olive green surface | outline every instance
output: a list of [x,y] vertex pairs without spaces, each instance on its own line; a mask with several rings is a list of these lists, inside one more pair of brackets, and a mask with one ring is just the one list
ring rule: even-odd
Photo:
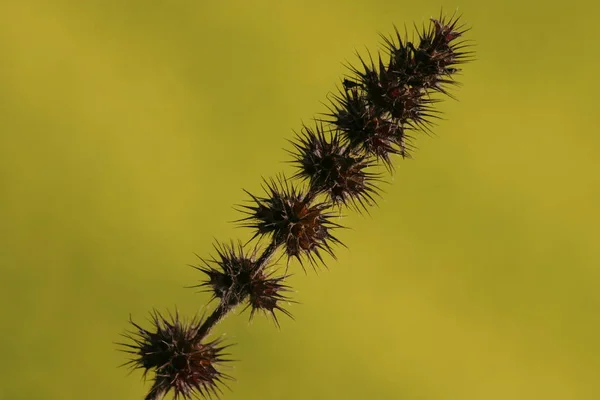
[[249,324],[247,311],[238,310],[215,328],[213,338],[224,334],[235,360],[225,372],[235,377],[221,399],[587,400],[600,399],[600,146],[598,101],[600,58],[597,2],[491,2],[311,1],[31,1],[4,0],[0,4],[0,400],[142,400],[151,383],[119,366],[128,358],[115,349],[130,316],[146,325],[149,310],[178,310],[186,316],[204,312],[209,296],[182,287],[197,284],[201,274],[186,266],[212,254],[213,241],[247,240],[252,232],[229,223],[241,216],[233,207],[247,199],[242,187],[259,195],[261,179],[289,170],[288,141],[304,122],[327,110],[322,103],[346,71],[342,62],[356,63],[355,51],[376,53],[379,34],[423,24],[443,7],[450,15],[457,8],[472,29],[465,37],[476,42],[477,61],[463,66],[462,86],[451,91],[460,101],[448,99],[438,108],[445,113],[431,137],[419,135],[414,160],[396,160],[396,172],[377,207],[364,217],[350,211],[340,222],[351,228],[338,233],[348,248],[336,247],[337,261],[327,259],[328,270],[303,272],[297,263],[290,264],[294,320],[280,316],[281,330],[261,314]]

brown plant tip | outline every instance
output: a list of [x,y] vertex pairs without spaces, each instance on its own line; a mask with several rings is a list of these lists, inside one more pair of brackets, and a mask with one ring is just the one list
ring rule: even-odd
[[253,205],[249,206],[243,206],[244,212],[249,216],[239,221],[245,226],[257,230],[253,237],[262,236],[269,236],[276,246],[283,246],[288,259],[294,257],[303,265],[303,259],[307,259],[315,269],[318,260],[323,262],[321,251],[325,251],[335,258],[332,248],[330,243],[342,243],[332,235],[331,229],[342,227],[331,220],[336,216],[328,209],[332,206],[328,203],[315,201],[316,193],[296,190],[285,178],[281,177],[277,180],[265,181],[264,189],[267,197],[258,197],[246,192],[251,196]]
[[343,144],[340,135],[334,133],[327,139],[322,126],[316,126],[314,130],[304,125],[301,135],[297,136],[296,141],[292,142],[295,148],[293,154],[298,171],[293,178],[300,178],[308,181],[312,192],[326,194],[333,204],[339,206],[349,206],[359,211],[375,204],[374,196],[380,194],[374,183],[380,180],[379,175],[365,171],[372,164],[365,155],[354,153],[348,143]]
[[384,43],[390,57],[388,71],[395,75],[400,82],[415,88],[438,91],[450,96],[444,86],[456,84],[452,76],[459,71],[457,65],[470,61],[472,52],[466,50],[469,46],[463,41],[458,41],[468,29],[459,24],[460,17],[453,16],[448,19],[442,15],[437,19],[432,18],[428,27],[424,27],[419,34],[419,42],[416,47],[412,42],[403,40],[396,28],[396,39],[383,37]]
[[198,333],[201,323],[200,319],[194,318],[188,322],[181,320],[177,313],[166,318],[155,310],[151,315],[152,329],[145,329],[131,320],[130,322],[136,330],[123,334],[133,343],[119,343],[125,347],[124,351],[134,356],[128,363],[132,368],[144,369],[144,378],[148,372],[154,372],[154,384],[145,399],[162,399],[172,388],[175,399],[183,398],[187,400],[202,397],[206,398],[219,397],[222,391],[219,385],[231,377],[218,371],[217,367],[222,363],[229,361],[224,358],[223,350],[229,346],[220,346],[220,340],[205,342],[203,336]]
[[292,302],[283,294],[290,290],[283,282],[287,276],[273,277],[273,273],[266,273],[268,259],[262,262],[258,254],[258,248],[255,247],[252,251],[247,252],[241,243],[236,244],[230,243],[229,245],[221,244],[216,244],[215,249],[217,256],[208,260],[202,259],[203,266],[192,266],[205,274],[208,279],[195,287],[206,287],[213,295],[213,299],[217,298],[229,308],[248,301],[247,308],[251,306],[250,319],[254,316],[255,312],[260,310],[271,314],[276,324],[279,325],[275,310],[279,311],[292,318],[290,313],[281,306],[281,302]]
[[345,89],[338,95],[333,96],[332,103],[330,107],[329,119],[323,122],[328,122],[335,126],[344,140],[352,151],[371,157],[371,156],[384,163],[388,170],[393,171],[393,162],[390,155],[397,154],[408,158],[412,149],[410,142],[411,137],[406,134],[407,128],[375,107],[366,97],[363,91],[353,85],[350,81],[346,80],[344,84]]

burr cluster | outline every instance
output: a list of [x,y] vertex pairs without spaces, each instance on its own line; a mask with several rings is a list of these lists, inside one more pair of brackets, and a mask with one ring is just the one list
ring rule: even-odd
[[[396,30],[392,37],[382,36],[384,48],[376,60],[360,58],[360,68],[349,67],[350,75],[342,80],[339,92],[329,97],[329,112],[309,126],[304,125],[292,141],[291,159],[296,173],[289,177],[280,174],[263,182],[263,194],[247,193],[249,202],[238,207],[242,215],[237,223],[253,231],[252,240],[245,244],[233,241],[214,244],[214,256],[201,259],[200,265],[194,266],[202,276],[201,282],[194,286],[211,293],[215,309],[205,318],[182,319],[178,314],[166,316],[156,311],[151,313],[151,327],[144,328],[132,321],[133,330],[123,334],[129,342],[121,344],[132,357],[127,364],[153,374],[153,384],[145,399],[150,400],[161,399],[172,390],[175,398],[218,397],[230,376],[222,372],[222,365],[229,361],[220,340],[209,341],[208,337],[213,327],[232,310],[243,305],[252,318],[259,311],[268,315],[279,325],[278,314],[291,315],[283,306],[289,302],[289,287],[285,284],[290,261],[296,261],[306,272],[306,266],[317,268],[325,264],[323,254],[335,257],[334,248],[342,243],[335,237],[341,210],[345,207],[361,212],[368,210],[381,195],[379,187],[384,175],[373,171],[381,164],[392,175],[396,158],[410,157],[415,148],[413,144],[417,134],[430,131],[438,113],[432,106],[444,96],[450,96],[449,87],[456,85],[455,76],[459,65],[470,60],[472,54],[462,37],[467,30],[459,22],[459,17],[439,17],[418,32],[417,40],[409,41]],[[283,258],[284,272],[276,273]]]

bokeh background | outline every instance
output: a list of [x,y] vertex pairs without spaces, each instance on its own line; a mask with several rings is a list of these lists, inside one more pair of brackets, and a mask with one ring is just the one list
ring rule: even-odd
[[130,314],[143,324],[152,307],[191,315],[204,309],[208,296],[182,287],[198,282],[199,274],[186,265],[212,253],[213,240],[248,239],[248,232],[229,223],[240,216],[232,207],[247,199],[241,188],[258,193],[261,179],[288,169],[284,150],[296,129],[326,108],[322,103],[346,71],[341,62],[356,62],[355,50],[378,49],[378,32],[390,33],[393,25],[421,25],[444,9],[450,14],[457,8],[472,29],[466,37],[475,41],[478,61],[465,66],[456,100],[441,104],[445,119],[435,128],[436,138],[420,136],[414,160],[398,161],[397,172],[378,207],[368,217],[349,213],[342,223],[352,228],[339,234],[349,249],[340,248],[328,271],[303,273],[294,263],[292,320],[282,317],[279,331],[269,318],[232,315],[214,330],[236,344],[232,356],[239,360],[228,372],[236,378],[222,398],[233,399],[588,400],[600,398],[600,186],[598,84],[598,3],[589,1],[423,2],[329,0],[277,1],[110,0],[60,1],[5,0],[0,3],[0,400],[142,399],[150,383],[118,366],[127,358],[115,350]]

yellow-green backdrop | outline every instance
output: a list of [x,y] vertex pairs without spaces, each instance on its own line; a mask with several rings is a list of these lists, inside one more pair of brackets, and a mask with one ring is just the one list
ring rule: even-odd
[[415,160],[397,161],[397,172],[378,207],[365,217],[350,213],[342,222],[352,228],[339,234],[349,249],[338,248],[338,262],[328,261],[329,270],[304,275],[294,263],[292,320],[282,317],[280,330],[260,315],[249,325],[247,314],[230,316],[214,330],[232,343],[234,381],[222,399],[589,400],[600,398],[600,211],[599,111],[598,3],[590,1],[423,2],[330,0],[276,1],[133,0],[54,1],[3,0],[0,11],[0,400],[142,399],[149,383],[117,366],[127,359],[114,348],[130,314],[143,323],[152,307],[190,315],[203,308],[209,296],[182,287],[196,283],[200,274],[185,265],[211,254],[214,240],[247,239],[249,233],[228,222],[240,216],[231,206],[247,199],[241,188],[258,192],[261,179],[284,170],[292,131],[325,109],[322,103],[344,73],[343,61],[355,62],[354,50],[378,49],[378,32],[389,33],[394,25],[421,25],[443,8],[451,13],[457,8],[472,29],[466,36],[476,42],[477,62],[466,65],[456,97],[441,104],[446,120],[438,122],[435,138],[420,136]]

